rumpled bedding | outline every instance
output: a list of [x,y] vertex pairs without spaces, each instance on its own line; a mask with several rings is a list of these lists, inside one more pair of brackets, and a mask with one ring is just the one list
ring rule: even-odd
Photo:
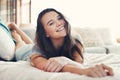
[[96,64],[100,64],[103,63],[112,67],[114,72],[114,76],[108,76],[101,78],[94,78],[83,75],[79,75],[67,72],[54,73],[50,72],[45,72],[41,70],[39,70],[36,68],[32,67],[28,61],[22,61],[14,62],[10,62],[0,61],[0,80],[120,80],[120,75],[119,77],[120,71],[120,55],[114,54],[107,54],[109,55],[103,54],[90,54],[86,53],[85,56],[85,61],[83,65],[82,63],[82,67],[86,68],[92,66]]

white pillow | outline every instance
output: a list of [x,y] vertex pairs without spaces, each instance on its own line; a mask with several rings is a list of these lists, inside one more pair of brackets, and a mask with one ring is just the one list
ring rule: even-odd
[[102,46],[104,45],[104,43],[99,33],[95,30],[91,28],[79,28],[75,30],[80,34],[83,41],[84,48],[85,47],[89,47]]
[[7,60],[12,60],[14,56],[15,44],[13,40],[8,34],[1,26],[0,29],[0,58]]

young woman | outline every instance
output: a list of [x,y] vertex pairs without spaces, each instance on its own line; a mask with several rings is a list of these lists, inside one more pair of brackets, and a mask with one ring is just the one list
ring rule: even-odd
[[80,41],[80,40],[77,39],[71,36],[71,28],[69,23],[62,14],[54,9],[50,8],[43,10],[39,15],[37,21],[36,39],[35,45],[33,49],[33,53],[31,57],[31,61],[34,66],[39,69],[50,72],[69,72],[78,74],[83,75],[85,75],[95,77],[100,77],[107,76],[107,72],[111,77],[113,74],[113,72],[111,68],[103,64],[97,65],[96,66],[84,69],[79,67],[77,67],[73,64],[70,64],[71,61],[76,62],[80,64],[82,64],[84,58],[83,57],[83,47]]

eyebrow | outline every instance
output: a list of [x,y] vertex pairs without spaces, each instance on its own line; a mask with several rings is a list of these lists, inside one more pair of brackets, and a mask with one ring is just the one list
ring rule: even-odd
[[57,17],[57,18],[62,16],[58,14]]
[[[48,21],[47,24],[48,25],[52,20],[52,19]],[[61,16],[59,15],[58,13],[57,18]]]

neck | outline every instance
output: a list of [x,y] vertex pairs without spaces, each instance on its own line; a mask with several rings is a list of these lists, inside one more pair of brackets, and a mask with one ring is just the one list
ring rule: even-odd
[[54,47],[57,49],[59,49],[64,43],[64,38],[59,38],[61,39],[51,39]]

